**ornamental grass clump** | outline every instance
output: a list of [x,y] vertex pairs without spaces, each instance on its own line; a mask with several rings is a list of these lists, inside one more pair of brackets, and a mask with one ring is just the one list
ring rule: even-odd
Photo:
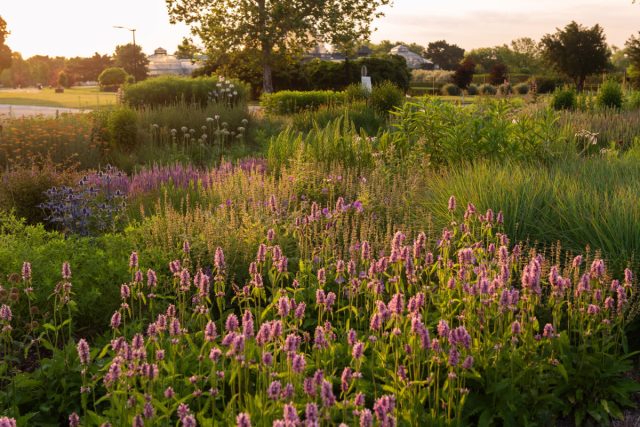
[[[226,425],[446,425],[519,425],[554,422],[569,415],[580,425],[588,416],[600,424],[621,416],[621,408],[631,404],[630,393],[640,387],[624,375],[632,367],[625,353],[624,327],[637,314],[635,278],[629,269],[619,281],[610,277],[601,258],[578,256],[565,262],[511,242],[502,230],[503,214],[489,210],[481,212],[472,204],[460,208],[453,197],[448,204],[450,221],[432,245],[423,232],[410,236],[397,230],[382,248],[372,250],[367,239],[347,254],[314,249],[319,239],[309,239],[309,251],[300,256],[295,271],[279,242],[282,236],[270,229],[255,248],[246,280],[236,281],[229,274],[228,254],[219,246],[208,260],[194,257],[191,243],[181,242],[181,254],[159,273],[145,267],[145,260],[133,252],[129,259],[129,278],[121,287],[121,305],[113,314],[106,344],[92,351],[88,340],[72,341],[69,379],[77,378],[84,394],[70,418],[83,425],[208,425],[217,421]],[[307,228],[341,227],[333,219],[364,208],[341,199],[325,210],[313,205],[294,224],[300,235],[307,236]],[[3,303],[1,322],[11,325],[11,304]],[[69,265],[63,268],[63,283],[70,283]]]

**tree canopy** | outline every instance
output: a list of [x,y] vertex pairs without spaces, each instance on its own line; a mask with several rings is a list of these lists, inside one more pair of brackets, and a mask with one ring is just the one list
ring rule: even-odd
[[545,35],[541,41],[544,57],[560,72],[566,75],[574,81],[579,92],[583,89],[586,78],[590,75],[601,72],[607,69],[611,52],[606,43],[606,38],[602,28],[597,24],[590,28],[585,27],[573,21],[563,29],[557,29],[556,33]]
[[429,43],[425,52],[428,58],[442,69],[445,70],[455,70],[463,59],[465,50],[454,44],[450,44],[443,40]]
[[12,54],[10,48],[5,44],[6,38],[9,34],[6,21],[0,16],[0,71],[7,68],[11,67],[12,58]]
[[134,77],[136,82],[146,79],[148,75],[148,66],[149,62],[146,55],[142,51],[141,46],[130,44],[116,46],[114,57],[115,66],[123,68],[126,72]]
[[352,40],[365,40],[370,34],[370,24],[373,19],[383,14],[377,10],[380,6],[389,4],[392,0],[181,0],[166,0],[170,17],[172,22],[180,21],[190,25],[194,34],[198,35],[209,50],[226,50],[255,49],[260,52],[263,72],[263,90],[270,93],[273,89],[272,76],[273,52],[300,52],[318,42],[328,43],[334,45],[343,45]]

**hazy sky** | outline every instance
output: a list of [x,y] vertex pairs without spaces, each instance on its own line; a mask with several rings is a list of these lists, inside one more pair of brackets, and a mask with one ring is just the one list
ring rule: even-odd
[[[395,0],[393,7],[384,9],[386,16],[373,24],[378,29],[372,36],[373,41],[388,39],[426,44],[431,41],[445,39],[467,49],[506,43],[515,38],[525,36],[536,38],[574,20],[586,25],[600,24],[604,26],[608,43],[622,46],[627,38],[640,30],[640,4],[633,5],[631,0],[413,0]],[[0,0],[0,15],[7,21],[11,34],[8,39],[9,46],[26,57],[36,54],[72,56],[88,56],[95,52],[112,53],[116,44],[131,42],[131,33],[112,26],[119,25],[137,29],[136,40],[148,54],[160,45],[172,52],[189,30],[186,26],[169,24],[164,0]]]

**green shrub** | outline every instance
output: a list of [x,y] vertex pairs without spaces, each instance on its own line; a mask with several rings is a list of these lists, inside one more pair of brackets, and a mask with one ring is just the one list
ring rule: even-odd
[[0,176],[0,211],[13,211],[18,218],[24,218],[29,225],[45,221],[44,211],[38,206],[46,201],[45,191],[52,187],[75,184],[78,179],[78,175],[72,168],[64,169],[56,166],[50,160],[46,160],[41,164],[34,164],[27,166],[16,165],[4,171]]
[[556,110],[575,110],[577,105],[577,96],[574,88],[565,86],[564,88],[558,89],[554,92],[551,103],[552,107]]
[[316,110],[307,110],[297,113],[292,116],[292,125],[294,129],[303,132],[307,132],[314,128],[314,126],[324,127],[331,122],[342,117],[353,123],[357,131],[363,130],[370,135],[377,135],[385,126],[385,121],[383,116],[377,113],[364,102],[351,103],[347,106],[323,106]]
[[111,144],[116,148],[125,151],[131,151],[136,145],[138,128],[137,127],[137,119],[135,111],[128,108],[121,108],[110,112],[107,121],[107,127]]
[[345,93],[341,92],[327,91],[281,91],[276,93],[266,94],[262,94],[260,102],[268,114],[284,115],[296,113],[308,109],[313,110],[325,105],[342,105],[345,101]]
[[630,92],[627,98],[626,108],[630,109],[631,110],[635,110],[640,109],[640,91],[633,91],[631,92]]
[[401,106],[405,97],[401,89],[397,87],[391,82],[386,81],[373,87],[372,93],[369,102],[374,111],[386,117],[388,116],[389,112]]
[[71,80],[69,76],[66,72],[62,71],[60,71],[58,75],[58,85],[62,87],[67,88],[71,86]]
[[170,105],[182,101],[190,103],[195,103],[205,106],[210,103],[220,103],[226,106],[233,105],[241,105],[247,102],[249,95],[248,85],[238,81],[215,77],[186,78],[182,77],[167,76],[147,80],[126,86],[124,92],[124,101],[131,107]]
[[600,108],[605,108],[618,109],[622,108],[624,97],[621,86],[616,81],[608,80],[600,86],[597,97],[597,103]]
[[344,98],[346,103],[351,103],[365,100],[369,98],[370,94],[360,83],[355,83],[346,87],[344,91]]
[[536,88],[536,92],[540,94],[549,94],[554,92],[558,88],[565,84],[565,82],[563,79],[554,77],[535,77],[530,81],[535,82]]
[[513,88],[515,92],[516,93],[520,95],[526,95],[529,91],[529,84],[525,83],[520,83],[516,85]]
[[498,92],[497,91],[496,87],[490,84],[483,84],[479,87],[479,91],[481,95],[494,95]]
[[456,85],[452,83],[447,83],[449,84],[446,84],[442,87],[441,92],[443,95],[452,96],[457,96],[461,95],[462,92],[460,88]]
[[480,94],[479,93],[479,89],[477,85],[472,83],[467,87],[467,94],[471,96]]
[[498,90],[499,94],[504,96],[512,94],[513,92],[511,85],[508,83],[503,83],[498,86]]
[[102,91],[115,91],[124,84],[126,80],[128,75],[124,69],[119,67],[111,67],[102,71],[98,78],[99,85]]

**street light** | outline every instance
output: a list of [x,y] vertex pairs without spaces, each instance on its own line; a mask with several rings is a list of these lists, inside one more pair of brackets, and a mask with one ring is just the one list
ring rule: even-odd
[[113,26],[113,28],[120,29],[124,29],[131,32],[132,33],[133,41],[133,61],[134,77],[136,77],[137,71],[137,60],[135,56],[136,49],[136,45],[135,36],[136,29],[129,28],[121,26]]

